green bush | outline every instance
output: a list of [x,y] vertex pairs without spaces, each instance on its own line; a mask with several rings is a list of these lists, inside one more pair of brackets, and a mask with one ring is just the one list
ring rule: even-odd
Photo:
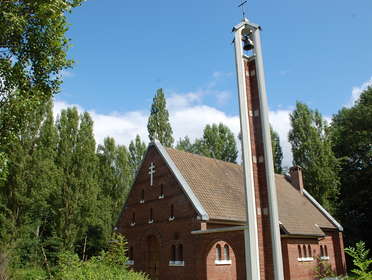
[[371,280],[372,278],[372,269],[371,271],[370,266],[372,263],[372,259],[368,257],[369,251],[370,250],[365,248],[365,243],[361,241],[357,243],[355,247],[349,247],[345,249],[345,252],[353,258],[353,263],[355,267],[355,268],[350,271],[354,274],[352,274],[349,278],[350,279],[365,280]]
[[48,279],[46,272],[41,268],[37,267],[31,267],[27,268],[28,267],[24,268],[16,269],[12,271],[11,280],[44,280]]
[[142,273],[139,273],[129,270],[125,263],[128,260],[126,256],[126,243],[124,239],[121,235],[114,235],[115,240],[111,242],[109,250],[107,252],[103,252],[100,256],[94,257],[87,261],[80,261],[78,255],[68,252],[66,252],[60,255],[59,268],[55,276],[55,280],[68,280],[72,279],[77,280],[143,280],[148,279],[146,275]]

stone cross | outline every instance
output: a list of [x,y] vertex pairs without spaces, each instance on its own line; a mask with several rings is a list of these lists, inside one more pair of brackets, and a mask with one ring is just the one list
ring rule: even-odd
[[153,162],[151,162],[149,169],[149,173],[148,173],[150,176],[150,186],[153,186],[153,175],[154,175],[156,171],[155,170],[155,166]]

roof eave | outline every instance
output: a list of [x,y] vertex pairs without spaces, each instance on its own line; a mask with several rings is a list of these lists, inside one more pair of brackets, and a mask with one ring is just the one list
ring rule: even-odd
[[339,231],[343,231],[343,228],[340,223],[337,222],[328,211],[324,208],[316,201],[314,197],[312,197],[304,188],[303,193],[313,204],[315,206],[319,209],[326,218],[328,218],[328,219]]

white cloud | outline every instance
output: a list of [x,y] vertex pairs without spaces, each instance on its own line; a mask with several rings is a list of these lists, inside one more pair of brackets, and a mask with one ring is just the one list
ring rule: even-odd
[[292,164],[292,157],[291,146],[289,142],[288,141],[288,134],[291,127],[290,125],[290,121],[289,114],[292,112],[288,110],[278,110],[274,111],[270,111],[269,114],[269,119],[272,126],[274,130],[278,133],[283,154],[283,160],[282,165],[285,166],[290,167]]
[[[228,126],[237,137],[240,131],[239,115],[229,115],[222,111],[210,106],[201,104],[202,100],[197,93],[188,93],[186,94],[172,94],[167,100],[168,108],[170,115],[170,120],[173,130],[173,135],[176,141],[188,135],[193,140],[202,136],[203,130],[207,124],[218,123],[222,123]],[[123,113],[100,114],[91,109],[90,113],[94,122],[94,132],[97,143],[102,144],[104,138],[109,136],[114,138],[117,143],[128,145],[133,138],[139,133],[143,141],[148,142],[147,127],[148,111],[134,111]],[[290,110],[278,110],[269,112],[270,121],[274,129],[279,135],[284,156],[283,163],[284,166],[290,166],[292,160],[291,149],[287,137],[290,127],[289,116]],[[75,104],[68,104],[62,101],[55,101],[54,106],[54,112],[55,116],[63,109],[74,106],[78,108],[79,112],[83,112],[84,108]],[[237,144],[240,151],[240,144],[237,139]]]
[[350,98],[349,103],[345,106],[348,107],[352,107],[354,104],[359,98],[360,94],[370,86],[372,86],[372,76],[371,78],[360,86],[356,86],[352,88],[352,94]]

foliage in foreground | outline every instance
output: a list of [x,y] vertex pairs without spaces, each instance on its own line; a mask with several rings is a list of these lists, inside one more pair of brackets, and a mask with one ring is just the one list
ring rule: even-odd
[[350,276],[350,279],[364,280],[368,280],[372,279],[372,268],[370,268],[370,267],[372,263],[372,258],[369,257],[369,249],[366,249],[365,244],[363,241],[359,241],[361,242],[356,243],[355,247],[349,247],[345,249],[345,252],[353,258],[353,263],[355,268],[350,271],[354,274]]

